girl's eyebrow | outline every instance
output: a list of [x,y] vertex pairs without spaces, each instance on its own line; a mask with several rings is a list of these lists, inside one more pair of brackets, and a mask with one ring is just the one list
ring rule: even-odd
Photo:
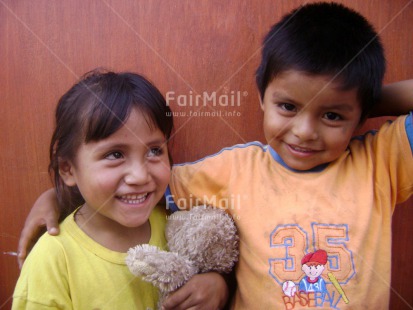
[[163,139],[158,138],[160,139],[156,139],[148,141],[144,144],[149,145],[161,145],[165,144],[166,146],[167,142],[166,138],[161,138]]
[[[121,149],[129,147],[129,143],[125,143],[117,141],[112,141],[108,140],[110,141],[101,141],[98,146],[97,144],[96,150],[98,151],[110,149]],[[155,138],[151,140],[145,141],[141,141],[137,136],[136,141],[136,143],[142,144],[147,146],[160,145],[165,145],[168,143],[167,142],[166,138]]]
[[112,149],[122,149],[128,146],[124,143],[105,141],[101,141],[96,147],[96,152],[104,151]]

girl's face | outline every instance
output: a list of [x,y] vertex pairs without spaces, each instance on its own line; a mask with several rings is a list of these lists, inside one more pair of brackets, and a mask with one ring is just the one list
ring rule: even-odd
[[308,170],[335,160],[345,151],[355,130],[359,124],[361,112],[356,89],[346,90],[340,90],[337,83],[330,82],[331,78],[324,76],[310,76],[297,71],[286,71],[274,78],[265,91],[262,107],[264,114],[264,132],[268,143],[278,154],[289,167],[298,170]]
[[68,163],[67,173],[62,176],[66,184],[70,186],[77,185],[85,201],[82,210],[90,214],[96,213],[89,220],[89,224],[103,225],[109,229],[111,224],[115,228],[120,225],[129,228],[136,228],[146,223],[152,210],[162,197],[169,182],[170,174],[170,165],[165,135],[156,127],[150,128],[141,112],[133,109],[126,123],[117,131],[106,139],[81,145],[73,163]]

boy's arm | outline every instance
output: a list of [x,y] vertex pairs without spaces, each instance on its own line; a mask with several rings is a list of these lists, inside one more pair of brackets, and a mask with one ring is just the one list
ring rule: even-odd
[[198,309],[223,309],[227,303],[229,292],[227,284],[223,275],[221,275],[215,272],[207,272],[209,273],[198,274],[194,276],[183,286],[176,291],[170,294],[163,304],[163,310],[172,309],[176,310],[193,308]]
[[381,99],[374,109],[370,115],[370,117],[387,116],[397,116],[401,115],[406,114],[413,110],[413,79],[407,80],[393,83],[383,86]]
[[53,189],[49,189],[40,195],[34,204],[29,214],[26,219],[25,224],[20,236],[18,247],[18,261],[20,269],[28,253],[37,241],[43,231],[45,225],[49,234],[56,235],[59,233],[58,222],[59,215],[58,206],[55,190]]

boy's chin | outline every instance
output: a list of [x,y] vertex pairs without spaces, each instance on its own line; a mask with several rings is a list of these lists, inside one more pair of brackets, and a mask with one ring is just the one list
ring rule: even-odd
[[305,171],[318,170],[325,166],[326,165],[325,163],[311,162],[306,162],[288,161],[284,161],[287,166],[292,170],[300,171],[305,172]]

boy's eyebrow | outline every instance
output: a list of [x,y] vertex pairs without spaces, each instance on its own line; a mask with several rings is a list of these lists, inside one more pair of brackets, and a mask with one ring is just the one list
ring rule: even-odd
[[275,99],[283,101],[287,101],[296,104],[298,104],[298,102],[297,102],[290,97],[286,94],[282,92],[276,91],[275,90],[272,94],[272,98]]
[[331,103],[326,105],[322,107],[326,109],[331,109],[343,111],[350,112],[354,110],[354,106],[346,103]]
[[[354,106],[350,104],[346,103],[342,102],[344,103],[329,103],[323,106],[324,109],[331,109],[343,111],[350,112],[354,110]],[[284,101],[295,105],[303,105],[303,103],[298,102],[290,97],[286,94],[282,92],[276,91],[275,90],[272,94],[272,98],[280,101]]]

